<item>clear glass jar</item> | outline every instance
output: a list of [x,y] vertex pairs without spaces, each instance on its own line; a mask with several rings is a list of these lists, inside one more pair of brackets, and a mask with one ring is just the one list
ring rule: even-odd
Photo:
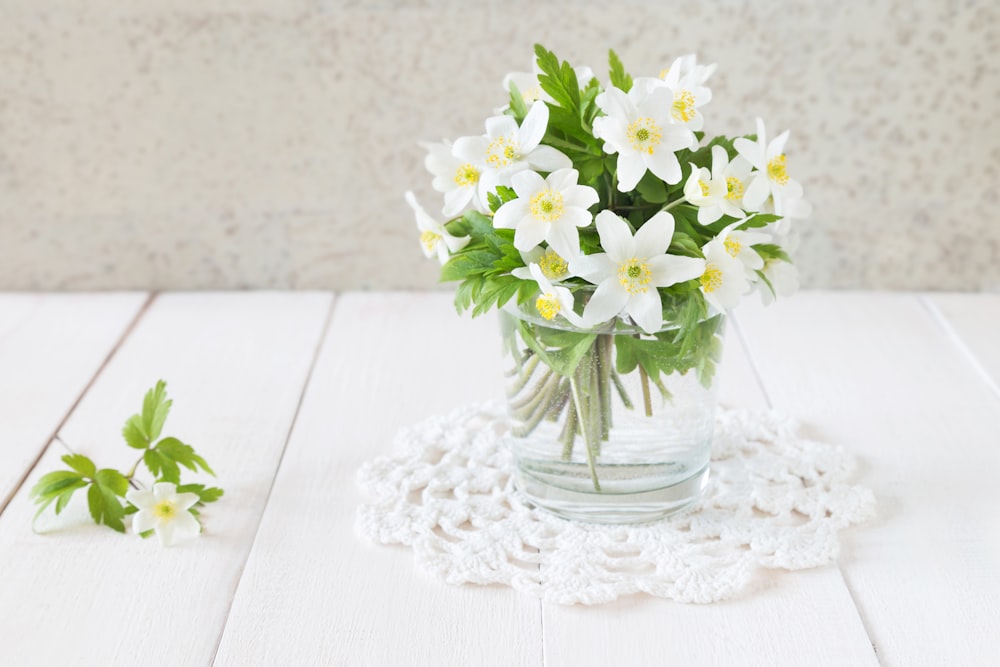
[[508,435],[515,462],[515,486],[535,504],[565,518],[601,523],[639,523],[659,519],[698,500],[707,481],[714,424],[715,398],[714,370],[722,350],[724,315],[714,312],[682,332],[676,323],[668,323],[654,336],[619,321],[599,329],[577,329],[565,322],[548,322],[527,305],[500,310],[511,431]]

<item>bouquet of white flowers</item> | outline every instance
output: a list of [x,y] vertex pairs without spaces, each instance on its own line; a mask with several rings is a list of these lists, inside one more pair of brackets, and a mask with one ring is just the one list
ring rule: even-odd
[[767,142],[763,122],[758,118],[756,136],[705,138],[703,109],[712,99],[707,83],[716,66],[699,65],[693,55],[679,57],[657,77],[632,78],[611,51],[609,85],[602,84],[588,68],[575,68],[536,44],[536,72],[507,75],[508,105],[485,123],[486,134],[427,145],[426,168],[434,175],[433,188],[444,194],[443,222],[427,214],[409,192],[406,199],[415,210],[425,254],[442,260],[442,281],[457,281],[456,308],[480,315],[495,306],[519,314],[515,327],[525,350],[509,349],[515,361],[511,408],[515,434],[526,437],[544,419],[561,422],[562,460],[571,461],[575,436],[583,437],[594,489],[601,489],[594,463],[611,428],[612,387],[626,408],[633,404],[620,379],[629,373],[639,375],[646,416],[652,416],[649,382],[670,398],[660,376],[694,370],[704,386],[710,384],[718,354],[720,315],[751,291],[759,292],[765,303],[796,290],[797,276],[787,251],[794,241],[794,220],[809,215],[800,184],[789,176],[784,150],[788,131]]

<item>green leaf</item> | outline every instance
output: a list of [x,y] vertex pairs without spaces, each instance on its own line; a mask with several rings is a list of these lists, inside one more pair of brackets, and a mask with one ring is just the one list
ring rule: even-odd
[[667,193],[665,185],[663,181],[654,175],[651,171],[647,171],[637,185],[636,189],[645,201],[652,203],[663,203],[667,201]]
[[633,83],[632,77],[625,71],[623,64],[614,50],[609,50],[610,80],[611,84],[627,93],[631,90]]
[[207,487],[202,484],[186,484],[177,487],[177,492],[180,493],[188,492],[197,494],[199,497],[199,502],[206,504],[216,501],[224,495],[224,491],[220,488],[216,487]]
[[143,462],[150,471],[152,475],[160,481],[170,482],[175,484],[179,484],[180,472],[178,465],[172,460],[163,456],[160,452],[155,449],[148,449],[143,456]]
[[672,238],[669,250],[670,254],[688,256],[698,258],[704,258],[702,250],[698,243],[687,234],[680,232],[675,232]]
[[87,495],[90,514],[96,523],[106,525],[119,532],[124,532],[124,525],[122,521],[124,510],[116,494],[110,489],[98,483],[90,484]]
[[62,456],[62,459],[68,466],[79,473],[84,477],[93,478],[96,473],[96,465],[87,457],[80,454],[70,454]]
[[128,490],[129,486],[127,478],[117,470],[105,468],[98,471],[95,476],[95,480],[100,485],[118,496],[124,496]]
[[527,108],[522,94],[513,81],[509,81],[510,104],[510,109],[513,113],[514,118],[520,123],[527,114]]
[[159,380],[154,388],[147,392],[143,405],[143,420],[149,440],[153,441],[159,437],[173,402],[166,398],[166,384],[163,380]]
[[38,503],[53,499],[66,488],[84,480],[78,472],[62,470],[52,472],[45,475],[37,482],[31,490],[29,495]]
[[532,349],[546,365],[558,374],[568,378],[573,374],[583,358],[592,347],[598,335],[545,329],[520,319],[518,323],[522,339],[528,347]]
[[145,433],[141,415],[136,414],[127,420],[122,432],[127,444],[131,447],[138,449],[146,449],[149,445],[149,440]]
[[75,492],[79,489],[88,486],[88,482],[81,480],[78,483],[65,489],[58,495],[55,508],[55,512],[58,516],[68,504]]
[[169,437],[160,441],[152,450],[159,454],[161,458],[166,458],[195,472],[200,468],[206,472],[214,476],[214,472],[200,455],[199,456],[191,446],[186,444],[175,438]]
[[757,244],[752,246],[751,246],[765,261],[769,259],[776,259],[790,263],[793,263],[790,257],[787,253],[781,246],[774,244]]

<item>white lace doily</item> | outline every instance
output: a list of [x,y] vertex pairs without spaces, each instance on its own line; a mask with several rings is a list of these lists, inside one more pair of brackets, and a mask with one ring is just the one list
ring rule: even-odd
[[797,438],[793,421],[770,412],[718,410],[710,480],[702,501],[690,510],[655,523],[615,526],[568,521],[531,506],[512,486],[512,456],[502,440],[507,425],[502,408],[492,403],[461,408],[400,431],[396,439],[397,454],[366,462],[359,471],[359,483],[376,498],[358,509],[360,531],[376,543],[410,545],[420,566],[449,583],[503,584],[551,602],[597,604],[639,592],[685,602],[707,603],[731,597],[747,585],[756,568],[804,569],[830,563],[839,554],[838,530],[872,517],[875,501],[869,489],[849,484],[855,461],[844,449]]

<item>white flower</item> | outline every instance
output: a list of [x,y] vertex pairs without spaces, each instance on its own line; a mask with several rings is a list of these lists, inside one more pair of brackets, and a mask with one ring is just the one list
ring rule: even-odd
[[426,143],[421,144],[428,152],[425,161],[425,166],[434,176],[432,186],[436,191],[444,193],[445,204],[442,213],[446,218],[452,218],[463,212],[471,203],[479,212],[484,213],[488,210],[477,197],[477,188],[483,168],[481,164],[475,164],[461,160],[453,155],[451,145],[446,143]]
[[524,267],[516,268],[510,272],[516,277],[527,280],[533,278],[528,267],[533,264],[537,264],[545,277],[550,280],[560,280],[569,276],[568,259],[561,256],[553,249],[539,246],[529,251],[520,253],[522,259],[525,263]]
[[595,98],[595,102],[606,115],[595,119],[593,123],[594,136],[605,140],[604,151],[608,153],[618,153],[617,166],[618,189],[623,192],[631,191],[648,170],[667,183],[676,184],[682,179],[682,172],[675,152],[692,146],[695,141],[694,134],[686,127],[674,124],[671,119],[672,93],[668,88],[660,87],[650,90],[635,84],[628,94],[613,86]]
[[715,65],[707,66],[697,66],[695,55],[681,56],[658,78],[637,78],[634,85],[642,86],[651,91],[658,87],[666,87],[672,92],[671,118],[674,123],[684,125],[695,131],[701,130],[704,124],[704,117],[699,109],[711,100],[711,91],[703,84],[715,69]]
[[728,254],[742,263],[746,271],[747,279],[752,282],[757,279],[756,271],[762,269],[765,262],[751,246],[771,242],[771,235],[760,231],[746,230],[739,230],[734,228],[746,221],[740,220],[730,225],[721,232],[715,239],[721,239],[723,246]]
[[164,482],[153,484],[153,491],[129,490],[126,494],[126,500],[139,509],[133,517],[132,525],[135,533],[140,534],[150,530],[154,530],[162,546],[170,546],[176,542],[195,537],[200,534],[201,527],[194,515],[188,510],[198,502],[199,498],[195,493],[176,493],[176,484]]
[[771,258],[764,263],[763,272],[771,287],[761,280],[758,284],[758,289],[760,293],[762,302],[765,306],[770,305],[774,300],[775,296],[785,297],[790,296],[796,292],[799,286],[798,273],[797,268],[792,264],[776,258]]
[[753,142],[743,137],[735,139],[733,147],[758,170],[751,175],[751,179],[744,195],[744,206],[747,210],[760,211],[770,197],[773,201],[774,212],[779,215],[783,215],[785,201],[801,199],[803,193],[801,185],[788,176],[786,168],[786,157],[783,151],[789,135],[787,130],[767,144],[763,120],[757,117],[757,141]]
[[721,311],[734,307],[750,287],[747,277],[747,270],[743,262],[731,254],[725,243],[729,228],[702,247],[705,258],[705,268],[700,278],[701,290],[707,301]]
[[592,187],[577,185],[579,173],[574,169],[559,169],[544,179],[534,171],[520,171],[511,176],[511,184],[518,197],[506,203],[497,210],[493,221],[496,228],[515,229],[514,247],[523,252],[531,250],[544,241],[563,257],[573,257],[579,253],[579,236],[577,228],[589,225],[593,216],[587,209],[599,201],[598,193]]
[[547,130],[549,111],[545,103],[536,100],[519,127],[512,117],[505,115],[491,117],[486,120],[486,135],[475,137],[462,137],[455,141],[452,153],[459,159],[472,164],[484,164],[485,171],[481,176],[478,190],[480,201],[485,206],[488,201],[487,194],[498,185],[509,185],[511,174],[527,169],[545,172],[551,172],[572,167],[573,163],[566,155],[554,148],[540,144]]
[[455,237],[447,231],[442,223],[430,217],[420,205],[411,191],[407,191],[404,195],[407,203],[414,211],[418,228],[421,232],[420,240],[425,256],[429,258],[436,253],[440,262],[444,264],[448,259],[449,255],[465,247],[471,239],[467,236],[461,237]]
[[699,277],[705,271],[705,262],[701,259],[666,254],[674,231],[674,219],[669,213],[660,212],[643,224],[633,236],[627,223],[612,212],[605,210],[596,215],[596,224],[604,253],[579,256],[570,261],[570,272],[598,285],[584,311],[583,318],[586,326],[592,326],[625,312],[645,332],[654,333],[662,327],[662,301],[657,289]]
[[676,71],[679,80],[686,79],[700,85],[705,83],[715,71],[717,66],[716,64],[706,65],[697,65],[697,57],[695,54],[686,54],[675,59],[670,68],[661,72],[660,79],[667,79],[672,73]]
[[698,214],[698,222],[703,225],[711,224],[725,215],[736,218],[744,217],[742,205],[746,182],[750,174],[751,166],[746,160],[738,156],[730,162],[726,151],[721,145],[712,146],[712,168],[711,172],[706,168],[698,168],[691,163],[692,172],[684,186],[684,193],[687,201],[699,207]]
[[[504,77],[502,85],[505,90],[509,92],[511,83],[516,86],[526,105],[539,100],[555,104],[554,100],[546,93],[541,88],[538,75],[541,73],[536,61],[532,72],[515,72],[509,73]],[[579,87],[584,88],[595,77],[591,68],[583,66],[574,68]]]
[[575,326],[582,327],[584,322],[574,311],[574,300],[571,292],[565,287],[555,286],[546,278],[538,264],[530,264],[529,271],[532,279],[538,283],[540,292],[535,302],[535,308],[542,317],[551,322],[558,314]]

